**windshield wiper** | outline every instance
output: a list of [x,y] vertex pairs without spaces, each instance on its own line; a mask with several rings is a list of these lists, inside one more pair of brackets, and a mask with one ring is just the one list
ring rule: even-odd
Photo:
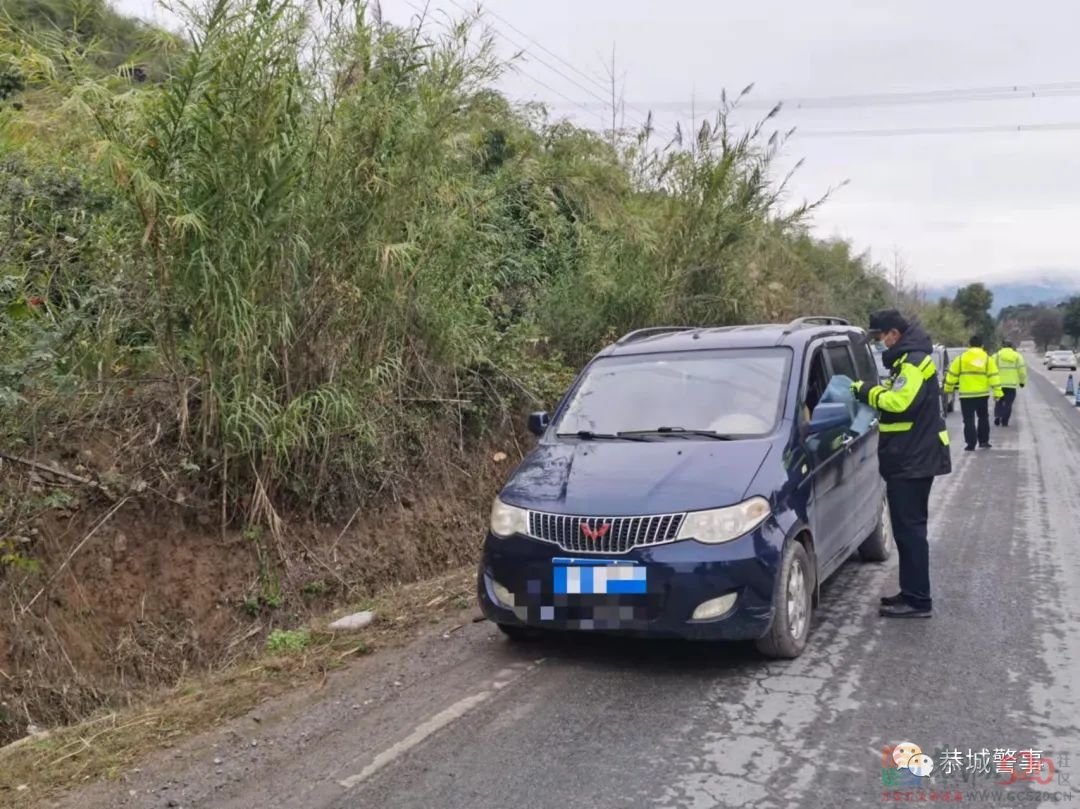
[[651,430],[638,430],[627,433],[620,433],[620,435],[644,435],[653,434],[704,437],[709,439],[726,441],[735,440],[735,436],[719,433],[715,431],[664,426]]
[[633,433],[628,433],[624,432],[616,433],[598,433],[586,430],[582,430],[574,433],[559,433],[558,437],[576,437],[583,440],[620,440],[643,441],[650,441],[646,436]]

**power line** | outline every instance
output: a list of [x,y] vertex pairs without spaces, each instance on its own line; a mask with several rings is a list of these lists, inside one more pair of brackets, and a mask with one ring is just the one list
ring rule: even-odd
[[[589,95],[593,99],[597,100],[606,106],[609,105],[609,101],[590,89],[581,84],[554,66],[533,54],[533,58],[539,63],[543,65],[561,77]],[[518,42],[512,39],[495,26],[491,26],[491,30],[497,35],[503,38],[522,53],[528,53],[528,49],[524,47]],[[455,0],[454,0],[448,1],[464,13],[471,13]]]
[[[532,81],[549,92],[559,97],[571,105],[581,110],[591,117],[597,114],[595,108],[591,108],[579,101],[573,99],[532,75],[524,71],[518,70],[519,74]],[[422,19],[426,12],[418,7],[408,0],[404,0],[405,4],[414,10]],[[516,47],[520,47],[515,43],[511,42]]]
[[[610,109],[610,102],[583,85],[558,68],[534,54],[530,54],[529,50],[500,30],[497,26],[491,25],[491,30],[498,36],[505,40],[521,53],[530,55],[534,61],[538,63],[586,93],[592,98],[600,102],[606,109]],[[597,105],[575,100],[560,92],[523,70],[518,69],[517,72],[553,93],[591,116],[596,114]],[[405,4],[422,16],[426,13],[408,0],[404,0]],[[674,134],[661,131],[652,124],[648,127],[662,135],[669,135],[674,139]],[[466,14],[471,13],[454,0],[449,0],[453,5]],[[646,122],[632,119],[632,123],[643,129],[647,129]],[[579,69],[571,66],[576,72],[582,73]]]
[[[577,107],[591,117],[598,114],[596,110],[583,106],[531,74],[524,71],[517,71],[521,75],[548,91]],[[601,115],[601,123],[604,119]]]
[[[546,67],[551,71],[598,101],[607,109],[611,109],[611,101],[599,95],[550,63],[533,53],[518,42],[508,36],[495,25],[491,25],[491,30],[524,54],[529,54],[534,61]],[[569,67],[569,69],[582,76],[589,81],[596,82],[581,70],[557,56],[554,57]],[[527,35],[523,35],[528,41],[538,46],[546,52],[551,53],[548,49]],[[456,0],[448,1],[464,13],[470,13]],[[645,122],[641,120],[632,120],[632,122],[642,129],[646,128]],[[497,16],[485,9],[482,13],[489,13],[493,16]],[[596,107],[586,102],[586,107]],[[644,113],[646,120],[649,113]]]
[[[1026,84],[1002,86],[946,89],[906,92],[882,92],[848,95],[830,95],[783,98],[773,101],[747,99],[740,102],[739,106],[749,109],[770,109],[778,103],[787,109],[832,109],[929,104],[1024,100],[1035,98],[1055,98],[1080,96],[1080,81]],[[658,100],[636,103],[655,110],[679,111],[688,109],[693,102],[682,100]],[[720,106],[722,101],[716,100],[704,106]]]
[[963,134],[1006,133],[1069,131],[1080,130],[1080,122],[1051,122],[1047,123],[1007,125],[965,125],[934,127],[921,127],[886,129],[811,130],[804,131],[794,130],[793,137],[798,138],[880,137]]
[[[590,82],[602,92],[609,92],[610,88],[549,49],[490,8],[485,7],[481,10],[485,14],[493,17],[534,45],[571,70],[577,73]],[[459,9],[465,11],[458,3],[451,0]]]
[[[538,41],[525,32],[518,28],[510,21],[493,10],[485,7],[482,12],[496,19],[566,67],[578,74],[602,91],[606,93],[611,91],[611,87],[602,83],[583,70],[577,67],[549,49],[542,43]],[[623,107],[632,111],[645,118],[649,118],[649,112],[624,102]]]

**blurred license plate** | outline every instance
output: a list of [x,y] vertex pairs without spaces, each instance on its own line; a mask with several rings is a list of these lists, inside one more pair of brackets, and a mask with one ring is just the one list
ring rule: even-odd
[[647,594],[646,568],[636,563],[617,560],[600,560],[565,558],[554,558],[553,562],[554,576],[554,593],[559,595],[576,594]]

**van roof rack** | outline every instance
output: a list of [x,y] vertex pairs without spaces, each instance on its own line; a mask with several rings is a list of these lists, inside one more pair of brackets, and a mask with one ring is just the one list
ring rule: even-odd
[[850,326],[851,324],[848,320],[833,316],[807,316],[794,319],[786,327],[788,331],[804,326],[817,325],[827,325]]
[[624,335],[616,341],[616,345],[621,345],[639,340],[651,336],[660,334],[695,330],[698,327],[688,326],[659,326],[657,327],[648,327],[634,330]]

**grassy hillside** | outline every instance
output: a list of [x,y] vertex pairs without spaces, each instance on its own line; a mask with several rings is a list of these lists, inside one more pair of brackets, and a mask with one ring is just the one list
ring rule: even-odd
[[[57,160],[19,129],[34,108],[6,117],[4,182],[23,190],[7,197],[5,219],[16,223],[19,248],[1,257],[8,315],[0,325],[17,361],[49,345],[50,361],[6,373],[7,421],[23,425],[29,397],[150,375],[171,380],[177,415],[166,436],[229,497],[237,520],[256,516],[239,502],[255,486],[269,495],[260,512],[294,501],[349,508],[360,482],[376,488],[403,451],[452,413],[480,430],[487,407],[511,390],[553,394],[544,385],[564,357],[573,367],[612,335],[659,321],[721,324],[825,310],[860,317],[879,299],[880,281],[842,244],[818,244],[798,228],[802,209],[784,212],[770,165],[781,142],[764,130],[732,134],[723,116],[697,134],[697,150],[655,153],[642,133],[626,133],[618,150],[606,138],[528,115],[487,89],[500,70],[488,42],[463,24],[437,36],[372,27],[360,6],[317,22],[325,33],[304,53],[317,24],[290,4],[219,1],[192,22],[196,38],[163,85],[118,87],[81,69],[41,37],[14,58],[32,85],[73,100],[35,126],[58,126],[92,144],[95,162]],[[98,10],[108,36],[86,35],[110,47],[138,48],[140,30]],[[73,0],[48,0],[23,10],[58,26],[77,24]],[[25,301],[37,297],[47,303],[26,311]]]
[[[351,1],[313,18],[285,0],[217,0],[190,20],[193,41],[183,43],[112,14],[100,0],[1,0],[0,75],[11,77],[0,106],[0,405],[0,451],[11,457],[65,464],[94,518],[152,496],[143,518],[179,513],[206,534],[239,532],[248,542],[227,546],[256,593],[241,608],[256,613],[282,605],[275,571],[300,551],[295,526],[314,523],[331,533],[438,477],[449,489],[468,478],[476,446],[507,433],[505,415],[553,404],[579,364],[608,340],[632,328],[665,323],[720,325],[826,312],[861,320],[885,299],[885,283],[845,242],[820,243],[803,228],[808,209],[786,199],[772,163],[785,142],[767,119],[754,131],[729,130],[725,109],[686,142],[659,151],[646,132],[592,133],[515,104],[491,89],[501,70],[489,37],[471,21],[416,31],[376,25]],[[58,568],[81,537],[51,516],[71,506],[26,465],[0,469],[0,586],[26,619],[42,618]],[[15,733],[35,711],[57,721],[115,699],[115,691],[59,673],[56,690],[42,697],[34,670],[64,657],[44,628],[39,645],[0,641],[0,669],[25,672],[26,710],[9,715],[6,733]],[[468,558],[476,541],[466,520],[433,562],[444,566]],[[396,550],[414,560],[394,576],[424,575],[422,538],[404,533]],[[162,603],[163,626],[192,615],[181,587],[174,602]],[[183,540],[170,538],[169,553],[183,553]],[[380,569],[378,556],[367,555],[364,570]],[[149,64],[145,76],[117,67]],[[108,631],[124,632],[125,612]]]

